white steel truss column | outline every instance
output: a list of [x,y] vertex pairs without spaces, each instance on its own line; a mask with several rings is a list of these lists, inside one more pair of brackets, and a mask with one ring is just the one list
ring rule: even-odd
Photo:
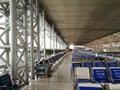
[[17,81],[17,78],[16,73],[17,71],[16,68],[17,70],[16,65],[17,53],[16,55],[17,48],[16,41],[17,43],[16,36],[17,25],[16,20],[16,0],[10,0],[10,23],[11,37],[11,66],[10,71],[12,80],[15,82],[16,79]]
[[60,37],[58,37],[58,49],[60,49]]
[[28,31],[27,18],[27,2],[25,2],[25,7],[24,5],[25,9],[25,14],[23,16],[23,25],[25,26],[24,35],[24,42],[25,40],[24,47],[25,52],[24,55],[25,64],[24,62],[25,68],[25,72],[26,70],[24,78],[27,84],[29,81],[28,82],[29,77],[28,72],[29,74],[28,67],[28,41],[27,34],[28,36]]
[[31,70],[30,68],[31,74],[30,75],[31,79],[34,79],[35,73],[34,68],[35,62],[39,61],[40,59],[40,38],[39,33],[40,35],[39,26],[39,22],[40,24],[39,19],[39,7],[38,0],[30,0],[29,7],[30,8],[29,12],[30,12],[28,16],[30,21],[27,22],[31,22],[29,24],[30,31],[29,29],[30,33],[30,45],[27,46],[30,47],[30,60],[31,66],[30,64]]
[[28,77],[29,79],[28,72],[29,74],[28,69],[28,49],[27,45],[28,45],[27,37],[28,32],[27,17],[27,6],[26,6],[28,2],[26,2],[23,0],[11,0],[10,7],[10,18],[11,22],[10,22],[11,38],[11,76],[14,82],[17,80],[19,80],[25,83],[28,83]]
[[10,60],[9,54],[10,50],[9,35],[10,28],[9,21],[9,13],[10,9],[9,4],[8,2],[4,3],[0,3],[0,52],[1,50],[0,55],[0,65],[3,64],[7,66],[9,69],[10,65],[9,59]]
[[40,44],[40,48],[42,57],[40,58],[45,59],[46,57],[46,31],[47,31],[46,27],[47,23],[46,25],[47,22],[45,20],[45,15],[43,10],[40,16],[40,37],[41,39]]
[[64,49],[64,41],[62,39],[62,49]]
[[16,52],[16,68],[17,70],[16,75],[17,79],[18,79],[25,83],[28,83],[28,77],[29,79],[28,74],[28,57],[27,53],[28,55],[27,51],[28,53],[27,49],[28,51],[27,45],[28,41],[27,40],[27,35],[28,31],[27,27],[28,29],[27,25],[28,27],[27,22],[27,8],[26,4],[27,2],[23,0],[16,0],[17,4],[16,2],[16,24],[17,22],[16,31],[16,37],[13,38],[16,38],[16,49],[17,47]]
[[61,49],[61,36],[59,39],[59,49]]
[[36,1],[37,13],[36,11],[37,15],[37,29],[36,27],[37,31],[37,59],[39,62],[40,58],[40,31],[39,26],[40,28],[39,22],[40,24],[39,18],[40,14],[39,13],[39,4],[38,0]]
[[33,32],[33,0],[30,0],[30,38],[31,42],[30,47],[30,54],[31,68],[31,79],[34,79],[34,59],[33,61],[34,57],[34,46],[33,48],[34,44],[33,38],[34,40],[33,36],[34,38],[33,34],[34,30]]
[[46,57],[46,34],[45,21],[45,15],[43,10],[43,23],[44,27],[43,25],[44,29],[43,27],[44,33],[44,60]]
[[53,56],[55,53],[55,36],[54,25],[52,27],[52,32],[53,30],[52,34],[53,36],[52,35],[53,41]]
[[52,28],[50,26],[50,50],[52,47]]
[[54,47],[55,51],[56,49],[57,43],[56,45],[57,41],[57,34],[54,30]]

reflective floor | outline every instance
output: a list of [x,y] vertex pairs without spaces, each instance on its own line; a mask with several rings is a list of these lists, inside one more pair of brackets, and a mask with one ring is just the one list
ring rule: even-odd
[[53,73],[52,77],[48,78],[38,78],[37,80],[33,80],[28,84],[30,85],[27,85],[20,90],[73,90],[72,87],[73,89],[72,85],[71,72],[71,58],[69,54],[64,60],[60,66],[59,66],[58,70],[55,70],[57,71]]

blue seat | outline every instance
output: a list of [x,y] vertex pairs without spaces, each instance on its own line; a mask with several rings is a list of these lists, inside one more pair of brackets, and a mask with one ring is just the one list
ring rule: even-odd
[[110,81],[108,79],[106,69],[105,67],[93,67],[92,70],[92,74],[94,82],[99,83],[110,83]]
[[82,63],[80,62],[74,62],[76,63],[72,63],[72,69],[74,70],[75,67],[82,67]]
[[83,67],[92,67],[92,62],[84,62],[83,65]]
[[36,67],[36,73],[37,77],[40,76],[48,76],[50,71],[49,68],[50,67],[46,64],[38,64]]
[[10,79],[10,76],[7,74],[0,76],[0,87],[3,86],[11,85],[12,83]]
[[79,54],[73,54],[72,56],[72,60],[73,62],[75,58],[76,59],[82,60],[82,56]]
[[53,60],[51,60],[54,64],[56,61],[56,57],[54,56],[50,58]]
[[49,58],[51,59],[49,59],[50,63],[54,63],[53,59]]
[[77,89],[78,90],[103,90],[101,85],[97,84],[93,84],[90,83],[86,84],[78,84]]
[[110,67],[109,70],[112,80],[113,83],[120,83],[120,67]]
[[117,67],[118,66],[116,61],[110,61],[106,62],[107,67]]
[[87,58],[89,60],[93,59],[91,58],[93,57],[88,55]]
[[95,56],[93,56],[94,61],[95,60],[99,60],[99,57]]
[[5,75],[0,76],[0,90],[17,90],[22,86],[24,85],[22,84],[16,85],[12,85],[11,78],[10,80],[10,75],[9,74],[5,74]]
[[76,90],[104,90],[100,87],[80,87]]
[[105,67],[105,66],[104,62],[98,61],[100,62],[95,62],[94,65],[96,67]]
[[90,80],[88,79],[76,79],[76,81],[74,82],[79,83],[83,83],[81,82],[86,83],[90,82]]

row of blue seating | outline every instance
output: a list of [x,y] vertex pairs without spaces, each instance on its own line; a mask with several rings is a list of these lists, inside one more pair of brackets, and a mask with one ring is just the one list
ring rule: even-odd
[[3,74],[5,75],[1,75],[0,78],[0,90],[17,90],[21,87],[24,85],[21,83],[19,83],[15,85],[13,85],[9,74]]
[[[77,85],[74,90],[119,90],[120,89],[110,89],[110,86],[108,84],[108,83],[112,85],[114,83],[115,85],[120,83],[120,67],[119,67],[117,62],[115,61],[104,61],[104,59],[98,60],[101,58],[95,58],[95,57],[90,60],[86,59],[88,60],[82,60],[81,55],[80,56],[77,52],[77,54],[74,54],[72,58],[72,69],[74,74],[73,75],[73,80],[75,84],[76,85]],[[106,89],[104,88],[108,85],[109,87],[109,89],[108,88]],[[78,62],[74,62],[76,58],[77,60],[78,58]],[[92,87],[89,85],[93,85]],[[99,85],[98,86],[98,87],[95,86]],[[105,87],[104,86],[105,84]]]
[[[94,90],[94,89],[88,86],[83,88],[84,87],[78,86],[78,84],[80,84],[87,83],[88,85],[91,84],[95,83],[98,84],[102,85],[106,85],[112,83],[110,84],[114,83],[112,84],[118,84],[119,86],[120,82],[120,67],[110,67],[106,69],[105,67],[90,67],[92,68],[86,67],[79,67],[74,70],[79,72],[75,73],[75,78],[76,76],[74,83],[75,81],[75,85],[77,84],[77,87],[80,87],[76,89],[79,90]],[[115,89],[107,89],[110,90],[117,90]],[[101,90],[103,90],[102,88]],[[104,90],[106,90],[105,88]]]
[[67,53],[65,52],[63,53],[61,53],[51,57],[52,58],[49,58],[50,63],[54,63],[58,60]]
[[84,62],[83,63],[81,62],[76,62],[74,63],[73,61],[72,65],[73,71],[75,67],[118,67],[118,65],[116,61],[112,61],[102,62],[104,61],[100,62],[102,61],[93,62],[95,63],[88,61]]
[[77,58],[81,60],[84,59],[90,60],[94,59],[92,60],[104,60],[105,58],[101,56],[98,56],[86,54],[78,52],[74,53],[72,55],[72,59],[73,61],[76,57]]
[[94,82],[99,83],[120,83],[120,67],[109,67],[109,68],[108,71],[109,69],[110,78],[109,80],[109,75],[107,75],[107,71],[108,72],[106,68],[102,67],[103,68],[92,68],[92,74]]
[[[50,76],[51,71],[55,70],[53,69],[56,68],[57,64],[58,66],[59,60],[60,58],[66,54],[66,52],[63,52],[58,54],[54,56],[53,56],[50,58],[46,60],[41,61],[38,65],[37,63],[35,69],[36,67],[36,76],[38,77],[39,76],[43,76],[47,77]],[[46,61],[47,61],[47,62],[46,63]]]
[[[96,67],[93,68],[97,68],[97,70],[93,69],[92,64],[91,62],[85,62],[83,63],[83,67],[91,67],[92,68],[92,73],[94,78],[97,73],[98,72],[100,71],[100,73],[102,73],[102,74],[100,74],[101,76],[100,77],[103,77],[102,74],[104,75],[106,75],[107,78],[107,74],[105,72],[106,67],[104,67],[104,62],[95,62],[95,65]],[[109,61],[109,62],[106,62],[107,67],[109,67],[108,69],[109,69],[109,72],[110,72],[111,76],[114,76],[112,74],[116,75],[116,74],[113,73],[117,73],[117,75],[120,75],[120,72],[118,72],[119,71],[118,69],[120,69],[120,67],[117,67],[118,65],[117,65],[117,62],[114,62],[114,61]],[[72,64],[73,65],[73,71],[75,67],[81,67],[81,63],[74,63]],[[116,72],[113,72],[113,71],[116,71]],[[102,68],[104,68],[104,70]],[[116,69],[114,70],[114,69]],[[98,71],[96,72],[96,71]],[[103,73],[104,72],[104,74]],[[97,67],[98,67],[98,68]],[[118,76],[117,76],[118,77]],[[99,79],[100,80],[100,79]]]

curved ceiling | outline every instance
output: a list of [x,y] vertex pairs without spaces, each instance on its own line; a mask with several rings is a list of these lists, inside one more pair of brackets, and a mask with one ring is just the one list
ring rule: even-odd
[[56,27],[58,31],[61,35],[67,44],[83,45],[89,42],[106,36],[114,33],[120,31],[120,0],[39,0],[40,3],[43,7],[49,18],[54,22]]

